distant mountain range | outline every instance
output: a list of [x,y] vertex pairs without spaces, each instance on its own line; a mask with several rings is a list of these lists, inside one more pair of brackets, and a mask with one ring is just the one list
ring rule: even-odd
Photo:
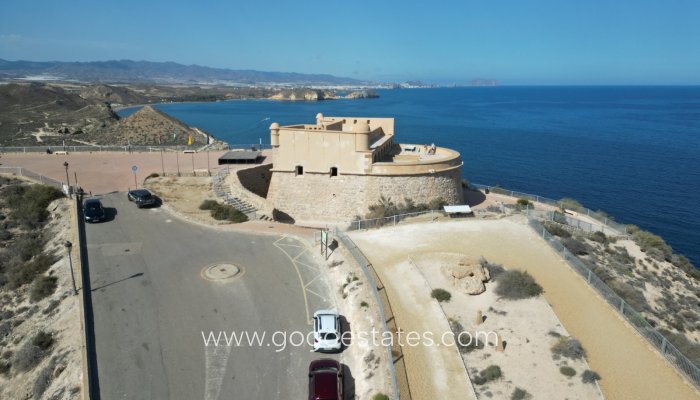
[[369,84],[360,80],[323,74],[307,74],[283,72],[270,72],[251,70],[238,70],[214,68],[195,65],[184,65],[173,62],[158,62],[123,60],[84,62],[65,62],[53,61],[45,62],[23,61],[9,61],[0,59],[0,78],[9,79],[32,79],[36,80],[47,79],[74,80],[85,82],[124,83],[154,83],[193,84],[197,83],[259,85],[292,85],[297,86],[320,85],[336,85],[359,86]]

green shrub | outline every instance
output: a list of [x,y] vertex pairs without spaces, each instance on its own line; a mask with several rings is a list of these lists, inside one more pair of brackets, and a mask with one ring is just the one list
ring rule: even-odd
[[[633,239],[640,247],[643,252],[651,253],[653,259],[654,258],[660,261],[670,260],[673,253],[672,248],[659,236],[647,231],[639,230],[633,234]],[[652,251],[656,248],[656,252]]]
[[502,273],[497,280],[497,285],[495,289],[496,294],[506,299],[513,300],[523,299],[537,296],[544,292],[542,288],[527,271],[524,272],[512,270]]
[[589,254],[591,250],[588,245],[574,238],[567,238],[562,241],[562,244],[573,254],[579,256],[585,255]]
[[13,368],[21,372],[25,372],[30,370],[40,363],[42,359],[46,356],[46,351],[34,344],[33,344],[31,340],[25,342],[15,354],[14,352],[12,364]]
[[0,374],[8,376],[11,368],[11,363],[7,361],[3,360],[0,360]]
[[435,299],[439,302],[449,302],[451,298],[451,296],[450,292],[440,288],[435,288],[437,289],[433,289],[431,293],[431,297]]
[[227,220],[231,222],[237,223],[244,222],[248,220],[247,216],[232,206],[230,205],[218,204],[211,211],[211,215],[214,219],[219,220]]
[[368,308],[369,306],[369,305],[366,301],[362,301],[360,304],[360,306],[364,308]]
[[36,346],[43,350],[47,350],[52,346],[54,342],[53,335],[44,331],[39,331],[32,339],[31,343]]
[[28,228],[32,229],[40,227],[45,221],[49,214],[46,208],[54,200],[65,196],[59,189],[53,187],[42,185],[32,185],[30,186],[22,185],[16,187],[23,189],[18,189],[9,196],[12,196],[6,200],[11,209],[11,217],[20,224]]
[[216,200],[205,200],[200,204],[199,209],[202,210],[211,210],[220,205],[219,204]]
[[571,367],[567,366],[564,366],[560,367],[560,372],[564,375],[568,377],[572,377],[576,375],[576,370]]
[[551,349],[553,356],[559,357],[563,357],[568,358],[574,360],[582,359],[586,356],[586,352],[579,341],[573,338],[567,338],[561,337],[557,343]]
[[607,242],[607,237],[603,232],[597,231],[589,235],[589,239],[595,242],[601,243],[602,244],[606,244]]
[[375,394],[372,398],[372,400],[389,400],[389,397],[386,395],[382,393],[378,393],[380,394]]
[[547,231],[552,235],[557,236],[561,238],[569,238],[572,236],[571,233],[560,225],[556,223],[545,223],[544,226]]
[[159,177],[160,175],[157,173],[153,173],[149,174],[146,178],[146,179],[155,178]]
[[516,388],[511,395],[511,400],[523,400],[529,398],[529,393],[525,390],[520,388]]
[[481,257],[480,263],[482,267],[487,269],[489,273],[490,279],[494,281],[504,272],[505,272],[505,268],[500,264],[492,263]]
[[26,284],[33,282],[36,277],[46,271],[56,262],[56,258],[53,256],[45,254],[40,254],[28,262],[14,265],[7,273],[7,284],[12,290]]
[[590,370],[585,370],[582,374],[582,382],[585,383],[593,383],[601,379],[600,375],[594,371]]
[[53,276],[46,276],[42,275],[37,279],[34,282],[30,291],[30,301],[35,302],[42,300],[42,299],[51,295],[54,293],[57,287],[57,278]]
[[481,371],[473,380],[476,385],[482,385],[488,382],[498,379],[502,377],[502,372],[499,366],[495,365],[492,365]]
[[53,373],[55,368],[55,360],[52,360],[52,362],[44,368],[41,371],[35,379],[32,390],[34,399],[40,399],[46,390],[50,385],[52,381],[53,377]]

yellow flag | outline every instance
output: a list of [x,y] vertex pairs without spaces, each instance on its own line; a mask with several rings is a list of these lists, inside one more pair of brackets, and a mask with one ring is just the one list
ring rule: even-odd
[[188,138],[188,145],[192,145],[193,141],[192,133],[190,131]]

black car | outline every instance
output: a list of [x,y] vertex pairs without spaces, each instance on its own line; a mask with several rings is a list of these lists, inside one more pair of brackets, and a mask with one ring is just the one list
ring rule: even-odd
[[156,205],[157,201],[156,197],[151,194],[148,190],[144,189],[136,189],[134,190],[129,190],[127,194],[127,198],[131,201],[135,202],[138,208],[142,208],[143,207]]
[[101,202],[99,199],[88,199],[84,201],[83,210],[84,218],[85,222],[98,222],[106,220],[106,214]]

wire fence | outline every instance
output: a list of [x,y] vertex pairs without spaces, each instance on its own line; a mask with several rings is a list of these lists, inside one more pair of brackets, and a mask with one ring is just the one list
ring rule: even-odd
[[[384,332],[396,332],[397,329],[396,324],[386,290],[375,270],[369,261],[351,239],[343,232],[338,231],[335,235],[350,253],[362,270],[369,282],[379,310],[382,321]],[[410,389],[405,364],[401,347],[398,340],[394,340],[392,347],[387,346],[387,351],[390,362],[392,383],[394,394],[393,399],[411,399]],[[404,389],[401,393],[399,391],[400,387]]]
[[47,185],[55,187],[64,191],[68,190],[64,182],[59,181],[34,172],[24,168],[20,167],[16,167],[0,166],[0,173],[13,175],[30,179],[36,182]]
[[619,296],[576,256],[569,252],[557,238],[551,235],[539,221],[533,218],[529,218],[528,223],[567,263],[571,268],[584,278],[589,285],[609,304],[620,313],[622,317],[655,348],[679,371],[687,377],[700,390],[700,368],[689,359],[660,333],[648,323],[646,319],[629,305],[624,299]]
[[624,233],[605,225],[588,222],[568,215],[564,213],[551,211],[538,210],[527,208],[524,211],[528,217],[546,221],[554,222],[560,224],[579,230],[586,233],[601,232],[607,235],[616,236],[623,235]]
[[492,193],[500,194],[520,199],[521,198],[535,202],[548,205],[562,209],[574,208],[570,210],[577,214],[579,213],[598,221],[604,226],[623,234],[627,234],[627,229],[626,225],[614,221],[604,213],[600,211],[593,211],[585,207],[576,205],[573,207],[571,203],[564,201],[551,199],[546,197],[515,191],[505,189],[498,186],[492,186],[470,183],[470,187]]

